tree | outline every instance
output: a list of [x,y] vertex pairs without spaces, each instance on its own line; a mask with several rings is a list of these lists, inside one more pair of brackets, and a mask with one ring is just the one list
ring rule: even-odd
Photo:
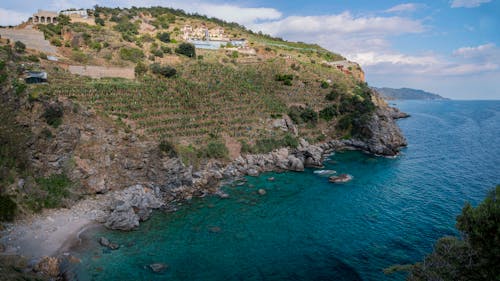
[[103,26],[105,25],[105,23],[104,19],[100,18],[101,17],[96,17],[95,19],[95,23],[98,25]]
[[14,48],[14,50],[18,53],[24,53],[26,49],[26,45],[23,42],[19,41],[15,41]]
[[196,56],[195,47],[193,44],[189,43],[181,43],[175,51],[176,53],[184,55],[191,58],[195,58]]
[[487,196],[487,198],[475,208],[467,203],[458,217],[456,226],[462,235],[462,239],[454,237],[445,237],[438,240],[432,253],[425,258],[424,261],[410,266],[410,273],[408,277],[408,281],[441,280],[446,281],[491,280],[499,280],[500,274],[500,269],[499,265],[500,257],[500,185]]
[[157,38],[161,41],[165,43],[169,43],[170,41],[170,34],[166,32],[162,32],[157,34]]

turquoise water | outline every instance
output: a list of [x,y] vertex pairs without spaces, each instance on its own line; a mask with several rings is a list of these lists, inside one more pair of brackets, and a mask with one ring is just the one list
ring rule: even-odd
[[[325,168],[354,175],[353,181],[345,184],[332,184],[311,169],[301,173],[268,173],[256,178],[248,178],[247,184],[224,187],[231,197],[227,199],[211,198],[195,199],[175,213],[157,213],[136,231],[126,233],[101,230],[85,233],[88,241],[82,249],[76,249],[74,254],[83,260],[73,270],[81,280],[404,280],[404,274],[386,276],[381,270],[394,264],[414,263],[430,251],[435,240],[441,236],[455,234],[454,220],[466,200],[476,204],[482,200],[490,188],[500,183],[500,149],[498,142],[500,135],[500,102],[458,101],[435,101],[431,102],[399,102],[398,107],[411,114],[411,118],[398,121],[410,144],[399,157],[392,159],[374,157],[357,152],[336,153],[325,161]],[[122,245],[118,251],[103,250],[95,241],[101,234]],[[154,274],[144,266],[156,262],[166,263],[170,267],[162,274]],[[267,194],[263,196],[257,194],[257,188],[266,188]]]

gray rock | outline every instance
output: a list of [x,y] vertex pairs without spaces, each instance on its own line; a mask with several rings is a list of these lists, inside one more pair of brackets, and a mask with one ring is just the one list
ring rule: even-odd
[[259,171],[258,170],[254,168],[251,168],[247,170],[247,174],[250,176],[255,176],[255,177],[259,175]]
[[265,189],[258,189],[258,194],[262,196],[265,195],[267,194],[265,193],[267,193]]
[[304,165],[302,161],[298,158],[292,155],[290,155],[288,156],[289,166],[289,170],[296,171],[304,171]]
[[105,223],[105,226],[110,229],[127,231],[131,230],[139,226],[139,217],[134,211],[131,205],[127,202],[121,201],[120,205],[116,206],[112,213],[110,214]]
[[153,272],[157,273],[161,273],[167,269],[168,267],[168,265],[163,263],[152,263],[154,264],[150,264],[149,267]]
[[99,239],[99,243],[101,246],[108,247],[110,245],[110,241],[106,238],[104,237],[100,237]]

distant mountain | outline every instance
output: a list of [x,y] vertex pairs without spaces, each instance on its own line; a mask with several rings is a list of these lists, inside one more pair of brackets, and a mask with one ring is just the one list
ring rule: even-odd
[[381,88],[371,87],[375,90],[381,94],[385,99],[390,100],[443,100],[448,99],[436,94],[432,93],[421,90],[408,88],[394,89],[385,87]]

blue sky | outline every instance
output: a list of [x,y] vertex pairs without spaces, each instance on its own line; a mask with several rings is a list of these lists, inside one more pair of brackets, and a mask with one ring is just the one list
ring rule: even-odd
[[75,7],[89,8],[96,4],[103,6],[147,6],[156,5],[172,7],[238,22],[256,31],[261,31],[289,40],[316,43],[361,64],[366,73],[368,83],[375,86],[406,87],[428,90],[450,98],[463,99],[500,99],[500,0],[369,1],[363,0],[281,1],[250,0],[236,1],[206,0],[183,1],[179,0],[92,0],[88,1],[66,0],[41,0],[37,1],[20,0],[0,2],[0,24],[16,24],[26,18],[38,8],[43,8],[55,10]]

